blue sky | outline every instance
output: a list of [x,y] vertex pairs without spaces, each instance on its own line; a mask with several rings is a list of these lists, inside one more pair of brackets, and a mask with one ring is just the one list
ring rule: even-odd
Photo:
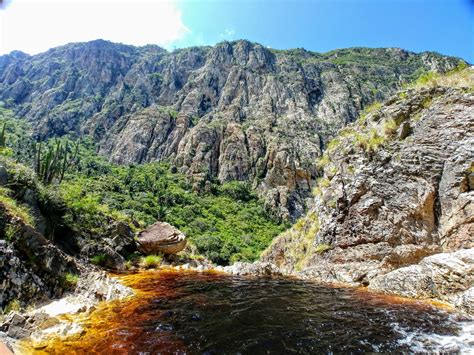
[[175,44],[181,46],[193,45],[197,43],[212,44],[224,38],[247,38],[271,47],[280,49],[300,47],[316,51],[326,51],[337,48],[358,46],[379,47],[399,47],[415,51],[433,50],[446,54],[460,56],[474,63],[474,1],[464,0],[338,0],[236,1],[209,1],[180,1],[184,22],[190,30],[189,34]]
[[459,56],[474,64],[474,0],[216,0],[9,0],[0,9],[0,55],[15,49],[34,54],[65,43],[91,40],[101,38],[134,45],[157,44],[169,49],[199,45],[212,45],[223,40],[248,39],[273,48],[284,49],[301,47],[311,50],[322,52],[338,48],[359,46],[376,47],[399,47],[414,51],[434,50],[444,54]]

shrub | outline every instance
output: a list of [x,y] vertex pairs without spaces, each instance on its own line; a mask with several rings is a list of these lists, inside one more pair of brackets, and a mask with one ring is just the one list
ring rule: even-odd
[[140,267],[147,269],[154,268],[155,268],[161,265],[162,260],[162,256],[158,255],[148,255],[141,258],[139,263]]
[[107,255],[103,254],[98,254],[90,258],[90,262],[96,265],[101,266],[105,266],[108,260],[108,259]]
[[79,280],[79,275],[71,273],[67,273],[62,277],[61,281],[62,285],[65,289],[73,289],[76,287]]
[[384,122],[382,130],[384,134],[384,135],[391,136],[395,134],[397,130],[399,125],[397,123],[394,119],[389,119]]
[[34,225],[34,220],[30,213],[28,208],[17,203],[17,201],[10,197],[11,191],[5,188],[0,187],[0,203],[2,203],[8,211],[10,213],[15,217],[19,218],[24,224]]

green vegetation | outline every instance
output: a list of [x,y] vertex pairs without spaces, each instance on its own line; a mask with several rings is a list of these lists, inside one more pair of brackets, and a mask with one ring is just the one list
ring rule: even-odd
[[[6,142],[12,149],[12,154],[2,159],[8,170],[16,189],[32,188],[39,192],[42,208],[51,208],[63,211],[54,224],[64,226],[87,238],[104,236],[110,224],[116,221],[126,222],[136,232],[160,219],[177,227],[187,235],[192,254],[202,254],[216,263],[226,264],[239,260],[256,260],[272,239],[287,228],[287,224],[272,216],[265,208],[248,183],[235,181],[222,184],[218,182],[191,181],[182,174],[177,173],[175,167],[165,163],[152,163],[139,165],[121,166],[110,163],[96,154],[93,142],[89,138],[78,142],[67,137],[36,143],[29,137],[29,132],[23,121],[10,117],[10,112],[2,109],[6,115]],[[30,225],[34,221],[26,207],[16,201],[10,189],[2,188],[0,192],[0,200],[14,214]],[[106,255],[96,255],[90,261],[98,265],[107,266],[109,261]],[[15,161],[29,162],[30,169]]]
[[90,262],[98,266],[105,266],[107,262],[107,256],[103,254],[100,254],[96,255],[91,258],[90,257]]
[[355,138],[356,144],[366,152],[369,153],[375,152],[378,148],[381,145],[385,142],[386,136],[380,135],[376,128],[371,128],[368,132],[364,133],[356,133]]
[[412,83],[406,86],[409,88],[413,88],[417,89],[429,87],[442,86],[462,88],[466,87],[472,89],[474,88],[474,71],[464,62],[460,62],[457,67],[445,74],[432,72],[422,72],[416,80]]
[[264,208],[247,183],[235,181],[223,184],[213,183],[203,191],[193,191],[193,184],[167,164],[159,163],[125,166],[116,166],[95,155],[90,142],[84,142],[79,149],[79,161],[75,173],[66,173],[65,178],[60,187],[61,195],[70,211],[66,216],[67,223],[79,231],[84,228],[95,233],[101,233],[110,220],[121,220],[137,228],[143,228],[157,220],[163,220],[177,227],[186,234],[197,252],[206,256],[215,262],[224,264],[239,260],[255,260],[273,238],[287,227],[284,223],[272,217]]
[[393,136],[396,132],[399,126],[395,120],[393,119],[389,119],[384,122],[382,130],[384,135],[389,136]]
[[6,315],[12,311],[14,311],[19,312],[21,309],[21,305],[19,300],[17,299],[13,299],[7,304],[2,313]]
[[35,167],[36,173],[43,183],[50,184],[54,179],[61,183],[64,177],[64,175],[76,161],[79,147],[79,143],[76,142],[71,144],[69,140],[65,140],[64,144],[60,139],[56,139],[45,147],[46,151],[43,151],[43,143],[39,142],[34,145]]
[[15,199],[11,197],[12,192],[8,189],[0,186],[0,203],[2,203],[10,214],[15,217],[21,220],[26,224],[34,225],[34,220],[28,208],[23,205],[19,204]]
[[139,266],[146,269],[155,268],[161,265],[162,260],[162,256],[158,255],[149,255],[140,258]]
[[331,249],[331,246],[326,244],[320,244],[316,246],[314,250],[315,252],[321,254]]
[[71,273],[67,273],[61,277],[61,283],[63,288],[66,289],[73,289],[76,287],[79,280],[79,275]]
[[374,102],[368,106],[360,113],[359,118],[357,122],[360,124],[364,124],[366,121],[369,114],[372,114],[379,111],[382,107],[382,104],[379,102]]

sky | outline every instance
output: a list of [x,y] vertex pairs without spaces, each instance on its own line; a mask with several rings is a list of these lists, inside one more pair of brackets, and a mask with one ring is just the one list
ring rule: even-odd
[[304,48],[322,53],[333,49],[359,46],[372,47],[398,47],[418,52],[428,50],[461,57],[474,64],[474,0],[128,0],[0,0],[0,55],[15,50],[20,50],[30,54],[35,54],[65,43],[93,40],[100,38],[117,42],[136,45],[157,44],[169,50],[198,45],[212,45],[225,40],[247,39],[275,49]]

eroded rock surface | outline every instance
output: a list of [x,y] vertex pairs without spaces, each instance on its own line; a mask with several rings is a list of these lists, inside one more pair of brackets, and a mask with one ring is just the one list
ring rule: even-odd
[[145,254],[175,254],[184,249],[186,245],[186,238],[184,234],[176,228],[165,222],[157,222],[139,233],[137,241],[139,247],[139,251]]
[[[315,190],[313,206],[307,215],[291,229],[276,239],[261,259],[273,263],[287,272],[326,282],[339,282],[370,287],[404,295],[445,299],[472,311],[470,296],[472,292],[472,249],[474,245],[474,191],[471,184],[471,176],[474,166],[474,71],[464,71],[466,86],[448,87],[440,85],[402,92],[354,124],[342,130],[337,139],[330,144],[320,164],[324,166],[324,174]],[[445,283],[439,281],[446,276]]]
[[430,256],[425,258],[418,264],[400,268],[383,275],[375,277],[371,282],[369,288],[374,290],[401,295],[408,297],[415,297],[434,298],[445,300],[470,313],[474,313],[474,249],[464,249],[450,253],[442,253]]
[[70,44],[33,56],[17,52],[0,57],[0,99],[12,107],[21,116],[32,122],[39,138],[73,133],[91,133],[100,143],[100,152],[117,163],[137,163],[168,159],[199,184],[209,179],[249,181],[257,188],[269,207],[279,212],[280,216],[293,218],[302,214],[318,171],[314,163],[327,143],[337,130],[354,119],[362,108],[376,99],[383,100],[400,88],[403,82],[411,81],[423,70],[446,71],[456,66],[460,60],[428,52],[417,54],[395,48],[381,49],[357,48],[338,50],[322,54],[301,49],[284,51],[274,50],[246,41],[224,42],[212,47],[196,47],[168,52],[156,46],[135,47],[99,40],[86,43]]

